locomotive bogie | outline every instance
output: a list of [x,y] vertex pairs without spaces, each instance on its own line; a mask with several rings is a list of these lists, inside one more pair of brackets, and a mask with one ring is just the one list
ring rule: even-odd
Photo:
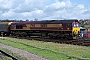
[[52,38],[52,37],[57,38],[69,39],[72,38],[73,34],[72,36],[72,31],[57,31],[59,32],[54,32],[48,33],[48,36]]

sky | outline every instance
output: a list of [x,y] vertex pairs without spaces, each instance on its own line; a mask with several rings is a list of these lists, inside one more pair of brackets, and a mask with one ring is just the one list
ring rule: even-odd
[[25,19],[32,20],[36,19],[41,20],[52,20],[56,19],[54,20],[67,19],[90,19],[90,0],[0,0],[0,19],[2,20],[7,19],[12,20],[16,19],[17,20],[27,20]]

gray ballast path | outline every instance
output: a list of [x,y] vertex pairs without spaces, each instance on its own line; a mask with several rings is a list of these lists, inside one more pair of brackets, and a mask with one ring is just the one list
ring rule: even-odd
[[18,54],[19,55],[28,59],[29,60],[49,60],[47,59],[42,57],[28,52],[23,50],[21,50],[17,48],[15,48],[11,46],[5,45],[1,43],[0,42],[0,47],[7,49],[13,52]]

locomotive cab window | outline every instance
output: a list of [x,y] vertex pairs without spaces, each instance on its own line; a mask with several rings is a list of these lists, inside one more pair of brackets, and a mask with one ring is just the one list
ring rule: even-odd
[[80,24],[77,22],[75,22],[71,25],[74,27],[80,27]]
[[66,24],[67,29],[68,28],[71,27],[71,24]]
[[24,27],[21,25],[16,25],[16,29],[22,29]]

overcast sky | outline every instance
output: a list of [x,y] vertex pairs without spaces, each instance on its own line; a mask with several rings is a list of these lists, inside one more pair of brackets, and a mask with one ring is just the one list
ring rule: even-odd
[[90,19],[90,0],[0,0],[0,19],[20,19],[24,20],[27,19],[31,20],[35,18],[37,18],[39,20],[43,20],[48,19],[46,20],[53,19],[59,19],[57,20],[62,19]]

